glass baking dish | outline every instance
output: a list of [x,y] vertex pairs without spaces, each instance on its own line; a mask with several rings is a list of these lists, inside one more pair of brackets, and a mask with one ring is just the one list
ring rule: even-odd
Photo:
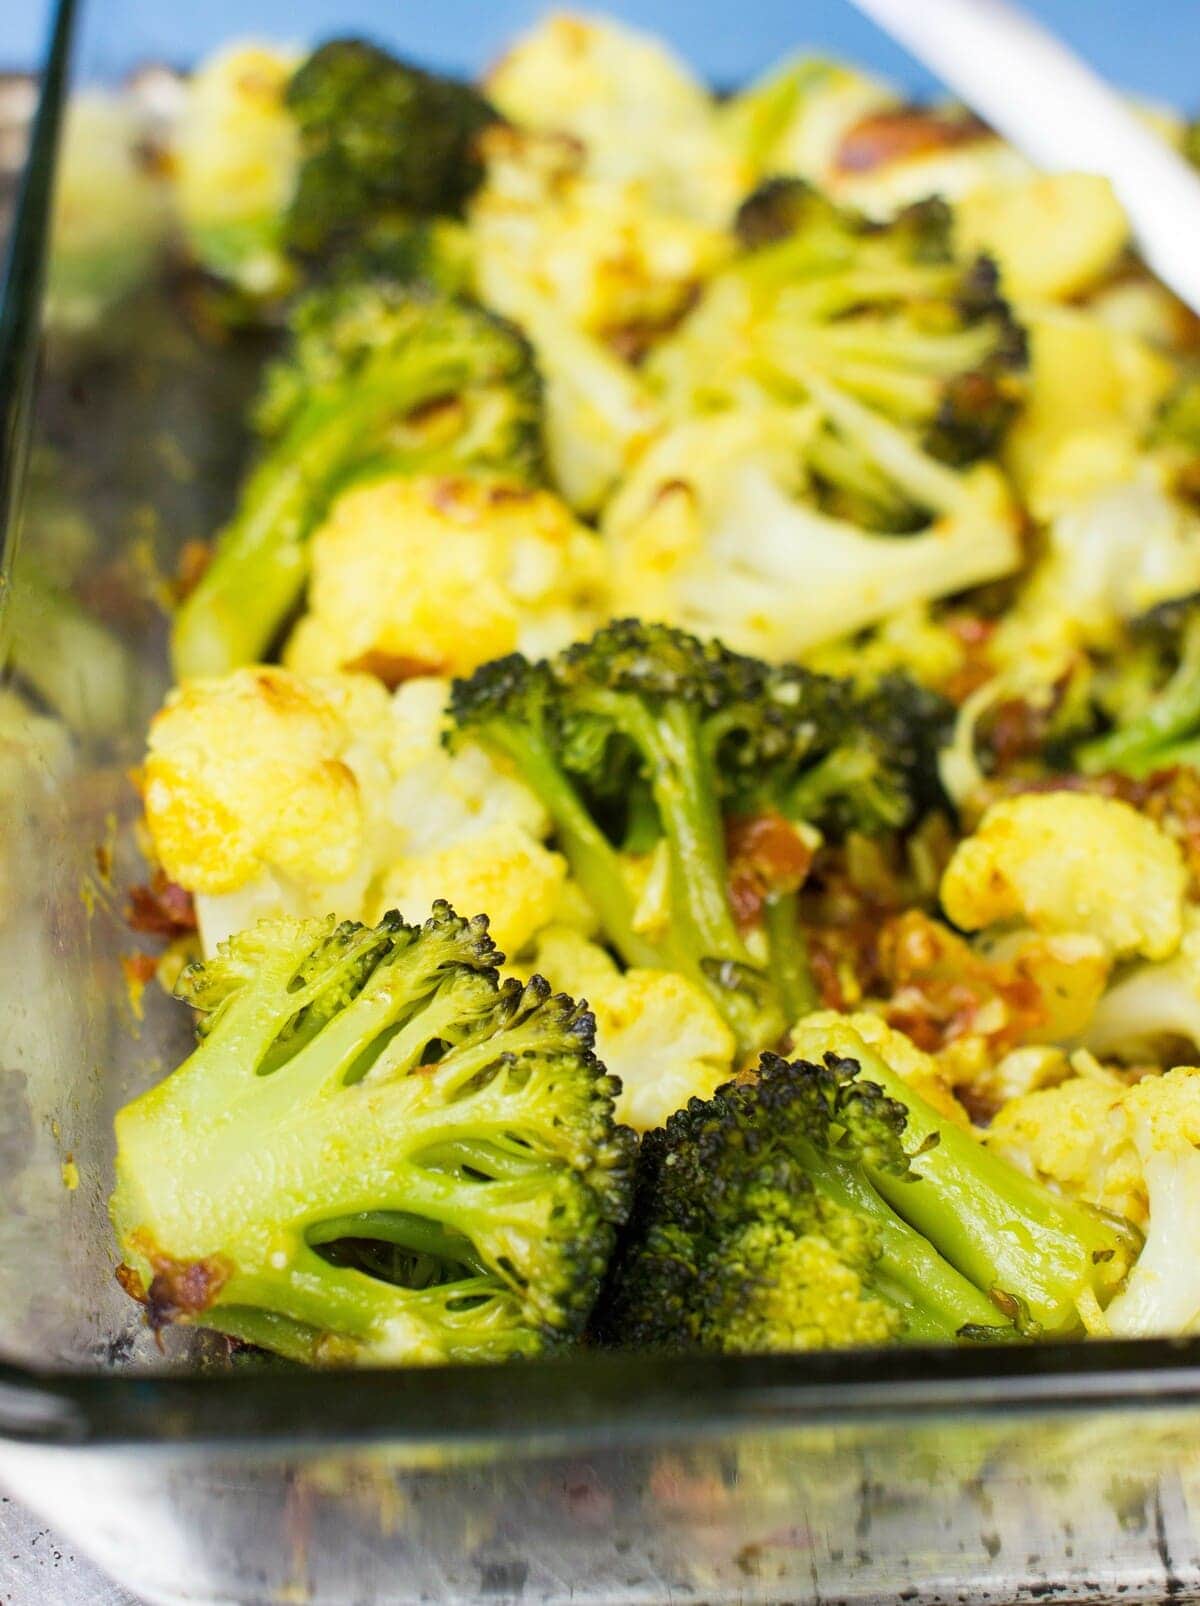
[[[143,983],[123,910],[140,871],[129,828],[138,808],[128,773],[166,682],[163,618],[154,602],[185,541],[207,534],[228,509],[240,461],[239,422],[258,354],[197,342],[179,311],[180,287],[133,228],[119,235],[143,278],[93,327],[71,319],[75,263],[48,223],[62,108],[75,82],[119,75],[164,47],[168,24],[114,4],[80,17],[72,67],[73,2],[62,0],[13,226],[5,303],[0,311],[0,648],[13,669],[0,703],[0,1474],[131,1591],[159,1602],[572,1602],[1156,1600],[1200,1591],[1200,1341],[669,1362],[599,1355],[509,1368],[339,1374],[229,1368],[220,1352],[173,1333],[159,1350],[114,1282],[106,1211],[114,1108],[161,1073],[182,1043],[180,1012]],[[530,20],[530,6],[490,5],[472,55]],[[173,91],[169,73],[142,70],[132,88],[150,107]],[[428,19],[409,36],[400,11],[395,43],[436,57]],[[776,9],[763,7],[762,60],[786,44]],[[683,14],[666,4],[632,9],[651,28]],[[754,6],[738,15],[743,56],[759,21]],[[348,29],[344,8],[328,5],[325,31]]]

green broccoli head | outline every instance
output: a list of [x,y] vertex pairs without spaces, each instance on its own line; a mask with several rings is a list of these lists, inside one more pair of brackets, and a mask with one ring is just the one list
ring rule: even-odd
[[952,211],[941,201],[922,202],[882,224],[840,207],[800,179],[771,179],[743,203],[736,225],[747,252],[712,282],[696,309],[655,357],[650,368],[667,398],[682,412],[743,405],[749,389],[784,407],[809,401],[824,415],[805,452],[812,493],[824,511],[868,529],[906,534],[923,527],[931,511],[940,511],[934,479],[923,489],[895,471],[894,453],[881,453],[844,408],[826,406],[830,387],[906,434],[912,448],[959,469],[995,452],[1021,400],[1026,338],[1001,295],[994,263],[955,258]]
[[[731,820],[770,813],[793,842],[783,844],[781,878],[766,891],[791,897],[798,887],[797,866],[806,852],[795,834],[807,825],[838,836],[847,829],[896,830],[913,823],[930,798],[937,738],[947,713],[940,701],[897,678],[868,693],[794,666],[779,668],[667,626],[619,619],[545,664],[515,655],[485,666],[451,690],[451,742],[467,735],[507,758],[539,797],[554,823],[557,839],[609,942],[629,965],[679,970],[706,987],[747,1051],[771,1045],[795,1016],[803,989],[780,981],[790,971],[782,951],[799,945],[795,911],[775,911],[774,930],[750,935],[732,892],[727,830]],[[655,918],[645,919],[626,870],[625,852],[658,855],[666,903]]]
[[484,176],[477,150],[479,135],[497,116],[478,91],[466,83],[426,72],[362,40],[344,39],[327,42],[310,55],[291,78],[285,101],[299,133],[300,165],[296,188],[283,225],[287,249],[304,258],[329,258],[372,239],[382,229],[417,218],[457,214]]
[[230,940],[213,960],[185,971],[179,992],[201,1012],[197,1049],[180,1068],[117,1115],[117,1184],[110,1209],[124,1261],[121,1281],[145,1301],[152,1321],[207,1325],[304,1361],[386,1363],[497,1359],[536,1354],[575,1339],[584,1328],[628,1201],[632,1136],[612,1122],[614,1085],[593,1053],[594,1021],[584,1006],[552,993],[543,980],[501,982],[485,916],[463,920],[442,902],[420,928],[389,914],[376,928],[325,921],[272,921]]
[[493,472],[518,482],[535,483],[543,474],[541,382],[529,346],[514,327],[466,302],[385,280],[327,285],[300,301],[293,314],[290,349],[268,369],[254,418],[263,449],[244,485],[234,517],[219,538],[212,563],[175,618],[173,648],[177,676],[218,673],[265,657],[302,591],[307,571],[307,541],[338,493],[353,479],[376,473]]
[[1005,1327],[994,1306],[893,1213],[867,1178],[867,1166],[907,1183],[914,1177],[905,1145],[906,1108],[870,1081],[858,1079],[859,1064],[830,1054],[818,1064],[766,1054],[753,1081],[728,1084],[706,1102],[695,1100],[642,1142],[633,1209],[598,1311],[598,1330],[609,1344],[666,1350],[775,1351],[886,1343],[901,1338],[953,1338],[961,1329],[987,1326],[1000,1336]]

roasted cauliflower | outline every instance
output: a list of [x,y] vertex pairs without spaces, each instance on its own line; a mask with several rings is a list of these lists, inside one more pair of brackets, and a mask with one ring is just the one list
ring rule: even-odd
[[341,495],[312,539],[308,608],[290,636],[283,659],[291,668],[309,675],[344,669],[369,671],[392,686],[415,675],[465,674],[487,660],[517,649],[540,656],[589,633],[604,613],[607,587],[606,555],[600,542],[552,493],[492,479],[388,477],[358,486]]

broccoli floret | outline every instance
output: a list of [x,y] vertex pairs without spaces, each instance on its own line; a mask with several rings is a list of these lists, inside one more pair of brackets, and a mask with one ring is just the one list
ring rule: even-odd
[[414,218],[457,214],[484,175],[476,147],[479,135],[497,116],[478,91],[466,83],[426,72],[362,40],[344,39],[327,42],[311,54],[289,81],[285,102],[299,132],[300,167],[295,191],[283,225],[287,248],[303,258],[327,258]]
[[1200,593],[1162,603],[1132,622],[1129,628],[1131,649],[1119,654],[1102,678],[1096,698],[1111,716],[1112,728],[1104,735],[1083,745],[1075,753],[1077,765],[1088,775],[1112,771],[1139,777],[1180,765],[1200,765]]
[[[455,729],[511,760],[552,818],[560,847],[613,948],[629,966],[676,970],[705,985],[746,1051],[770,1045],[812,999],[795,971],[797,936],[794,897],[807,861],[795,828],[895,830],[912,823],[926,802],[942,704],[897,680],[861,696],[845,683],[794,667],[778,668],[665,626],[617,620],[551,662],[532,663],[518,654],[496,661],[454,684],[449,712]],[[735,908],[728,834],[732,823],[773,816],[791,841],[754,860],[767,868],[751,910]],[[621,850],[664,855],[665,908],[647,920],[627,874]],[[762,924],[764,941],[752,945],[743,927]]]
[[359,1364],[499,1359],[539,1353],[577,1338],[588,1316],[627,1203],[632,1137],[612,1119],[614,1083],[594,1056],[591,1014],[542,981],[499,980],[485,916],[464,920],[441,902],[419,929],[391,914],[376,927],[329,921],[267,921],[226,943],[214,960],[185,972],[179,991],[202,1012],[197,1049],[181,1068],[118,1113],[117,1183],[110,1208],[124,1262],[120,1280],[146,1303],[152,1323],[180,1321],[212,1327],[300,1360]]
[[513,327],[466,303],[380,281],[332,287],[310,294],[294,313],[290,351],[267,372],[255,419],[262,447],[231,522],[220,536],[213,562],[176,617],[172,645],[177,676],[218,673],[265,656],[303,589],[308,565],[306,543],[335,496],[352,478],[381,473],[492,471],[521,483],[534,483],[542,473],[540,380],[528,346]]
[[[867,1157],[866,1167],[874,1183],[890,1204],[969,1280],[992,1297],[1028,1335],[1076,1332],[1120,1285],[1141,1245],[1136,1232],[1126,1223],[1072,1201],[1066,1201],[983,1147],[970,1132],[946,1120],[874,1050],[856,1044],[852,1053],[862,1076],[904,1107],[906,1137],[917,1183],[909,1185]],[[792,1047],[797,1054],[819,1056],[823,1050],[821,1028],[798,1028]]]
[[598,1313],[597,1330],[611,1344],[670,1350],[777,1351],[910,1340],[951,1340],[960,1335],[1005,1337],[1013,1330],[995,1303],[958,1272],[887,1204],[871,1176],[890,1175],[901,1192],[920,1186],[904,1144],[906,1108],[859,1074],[858,1063],[831,1054],[814,1063],[766,1054],[753,1083],[729,1083],[707,1102],[696,1099],[642,1141],[631,1221],[621,1241]]
[[767,1350],[909,1340],[981,1339],[1077,1332],[1115,1291],[1139,1247],[1135,1231],[1085,1205],[1064,1200],[984,1148],[970,1133],[942,1118],[876,1054],[856,1039],[852,1057],[823,1052],[819,1028],[799,1029],[792,1062],[764,1054],[756,1080],[724,1087],[707,1103],[696,1100],[643,1142],[633,1209],[599,1307],[598,1330],[612,1342],[652,1347]]
[[[829,382],[913,434],[934,457],[961,467],[995,450],[1021,398],[1020,374],[1027,362],[1026,338],[999,292],[996,270],[988,260],[956,261],[951,248],[952,216],[945,204],[934,200],[908,208],[882,226],[837,206],[799,179],[770,180],[743,204],[736,227],[749,253],[711,284],[702,303],[652,365],[673,405],[717,407],[744,403],[747,386],[786,404],[809,398],[822,405],[812,380]],[[906,496],[836,416],[829,415],[809,448],[825,507],[868,527],[901,531],[920,526],[929,505]]]
[[366,235],[314,272],[313,278],[344,285],[384,280],[406,285],[421,285],[451,296],[469,296],[473,287],[476,251],[466,225],[452,218],[382,220]]

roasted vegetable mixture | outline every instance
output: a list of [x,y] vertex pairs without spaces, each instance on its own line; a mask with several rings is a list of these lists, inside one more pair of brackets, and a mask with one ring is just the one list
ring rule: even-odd
[[[305,56],[240,42],[196,70],[162,149],[184,277],[214,339],[259,341],[266,353],[239,498],[173,617],[174,689],[152,722],[139,779],[166,983],[195,1015],[195,1049],[183,1065],[120,1111],[113,1215],[124,1285],[154,1324],[191,1323],[303,1363],[400,1364],[529,1357],[583,1344],[680,1353],[1175,1334],[1200,1331],[1200,326],[1141,265],[1110,187],[1086,173],[1042,174],[957,105],[918,105],[846,65],[800,57],[720,99],[657,41],[603,18],[556,14],[519,39],[477,85],[437,76],[360,39],[335,39]],[[1182,150],[1198,146],[1184,123],[1147,112]]]

